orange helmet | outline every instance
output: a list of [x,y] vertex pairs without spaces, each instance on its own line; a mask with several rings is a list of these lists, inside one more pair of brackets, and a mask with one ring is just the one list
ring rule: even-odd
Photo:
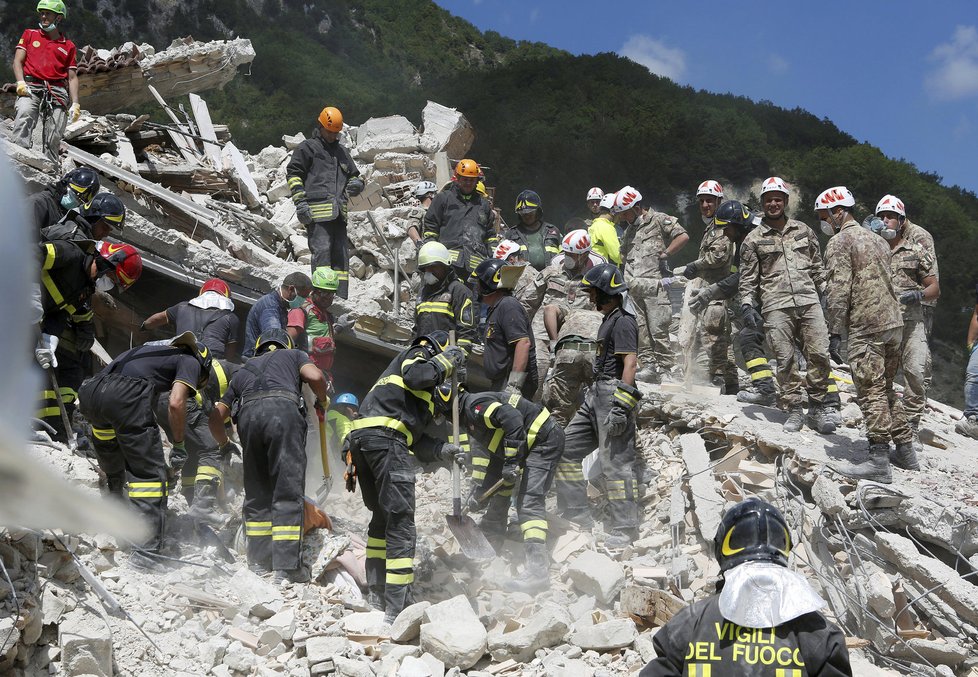
[[122,243],[111,243],[103,241],[100,247],[100,254],[106,261],[114,267],[114,273],[119,287],[124,290],[132,286],[141,276],[143,266],[141,257],[137,250],[131,245]]
[[336,133],[342,132],[343,124],[343,116],[339,109],[331,106],[326,106],[321,112],[318,118],[320,124],[328,131]]
[[456,174],[461,177],[480,178],[481,175],[479,166],[473,159],[464,159],[459,161],[456,167]]
[[230,298],[230,290],[226,282],[217,278],[211,278],[202,285],[200,289],[199,296],[209,291],[214,291],[226,297]]

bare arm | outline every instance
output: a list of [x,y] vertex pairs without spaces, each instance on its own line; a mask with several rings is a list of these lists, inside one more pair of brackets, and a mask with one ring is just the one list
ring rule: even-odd
[[516,341],[515,345],[512,369],[511,372],[525,373],[527,370],[530,348],[530,338],[523,338]]
[[623,366],[622,381],[631,386],[635,387],[635,376],[637,369],[637,355],[634,353],[628,353],[624,355],[623,362]]
[[299,373],[301,380],[309,385],[324,408],[329,406],[328,387],[326,379],[322,371],[315,365],[311,363],[307,363],[302,366]]
[[79,86],[78,84],[77,69],[71,68],[68,72],[68,86],[69,96],[72,104],[78,104],[79,102],[78,90]]
[[164,326],[169,323],[168,317],[166,311],[160,311],[150,316],[144,321],[142,326],[146,329],[154,329],[158,327]]
[[548,336],[551,341],[556,341],[559,330],[559,310],[557,306],[553,305],[548,305],[544,307],[544,325],[547,332]]
[[221,402],[215,404],[209,416],[208,423],[209,429],[216,442],[218,442],[219,446],[223,446],[228,443],[229,439],[226,431],[224,422],[230,411],[229,407]]
[[940,288],[938,279],[936,275],[927,276],[923,281],[924,286],[923,293],[923,298],[926,300],[937,300],[940,296]]
[[186,401],[192,389],[184,383],[179,381],[175,381],[172,386],[169,397],[168,414],[169,422],[173,437],[173,442],[178,443],[182,442],[184,438],[186,415]]
[[14,60],[13,58],[12,69],[15,81],[24,81],[24,74],[23,67],[26,60],[26,49],[15,49]]

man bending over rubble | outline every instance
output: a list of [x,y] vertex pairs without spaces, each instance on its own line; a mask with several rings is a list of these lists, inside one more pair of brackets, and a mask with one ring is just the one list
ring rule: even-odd
[[[272,329],[286,330],[288,325],[288,309],[293,308],[301,308],[312,289],[312,280],[302,272],[293,272],[286,276],[279,288],[267,293],[258,300],[250,310],[246,318],[244,358],[254,357],[256,342],[261,334]],[[290,337],[295,340],[298,330],[294,328],[289,333]]]

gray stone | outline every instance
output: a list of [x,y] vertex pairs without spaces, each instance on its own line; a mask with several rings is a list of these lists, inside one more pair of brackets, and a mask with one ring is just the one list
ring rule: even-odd
[[620,563],[603,554],[588,550],[575,557],[570,563],[567,570],[567,574],[575,588],[585,594],[592,595],[600,602],[609,606],[615,599],[625,583],[625,571]]
[[41,599],[42,617],[42,621],[44,625],[57,623],[67,610],[68,602],[63,596],[63,591],[55,587],[51,584],[47,584],[44,588]]
[[422,113],[422,124],[425,136],[434,138],[434,149],[425,148],[426,152],[431,153],[444,150],[452,158],[464,158],[475,139],[475,133],[465,116],[455,109],[446,107],[435,102],[428,101]]
[[108,677],[112,675],[112,638],[109,629],[99,617],[81,610],[76,610],[65,615],[61,620],[59,626],[59,645],[62,651],[61,667],[65,675],[93,674]]
[[892,618],[896,610],[892,582],[885,572],[872,562],[864,559],[863,568],[867,574],[862,579],[869,607],[883,619]]
[[295,613],[292,608],[287,607],[262,623],[263,628],[274,629],[283,640],[291,640],[296,630],[296,624]]
[[392,625],[390,633],[392,641],[401,643],[413,641],[419,636],[421,624],[423,619],[424,613],[432,604],[427,601],[423,601],[411,605],[402,610]]
[[239,642],[236,641],[231,643],[227,649],[223,658],[222,663],[234,671],[245,672],[249,672],[257,662],[257,658],[252,650],[246,647]]
[[570,635],[569,642],[585,650],[606,651],[613,649],[626,647],[632,645],[638,635],[634,622],[630,619],[615,619],[597,624],[588,627],[578,628]]
[[964,646],[953,640],[934,640],[914,638],[908,640],[906,646],[902,643],[896,643],[891,650],[893,655],[919,662],[922,655],[928,662],[936,665],[957,666],[964,662],[968,655],[968,651]]
[[812,496],[816,504],[825,515],[832,517],[848,512],[848,507],[836,481],[832,480],[826,475],[819,475],[812,486]]
[[579,659],[568,659],[563,661],[563,665],[556,665],[549,667],[546,672],[547,677],[592,677],[595,673],[593,669],[583,660]]
[[397,677],[432,677],[432,673],[430,668],[427,663],[419,658],[408,656],[403,659],[396,673]]
[[342,655],[346,653],[350,645],[350,641],[345,637],[310,637],[306,642],[306,655],[310,665],[314,665],[332,658],[337,655]]
[[374,673],[369,664],[359,660],[337,656],[333,659],[336,669],[336,673],[342,677],[374,677]]
[[208,668],[212,667],[222,662],[224,657],[225,652],[230,644],[230,641],[224,637],[219,636],[217,637],[212,637],[205,642],[199,644],[199,660]]
[[487,647],[487,632],[480,622],[467,598],[463,594],[432,606],[424,611],[424,620],[420,632],[420,647],[448,665],[456,666],[463,670],[470,668],[485,654]]
[[511,659],[521,663],[531,661],[537,649],[551,647],[562,641],[573,623],[570,616],[564,608],[554,605],[546,605],[533,614],[525,626],[512,632],[489,636],[488,649],[494,661],[501,661]]
[[286,149],[282,147],[268,145],[264,148],[254,157],[260,166],[266,169],[277,169],[285,159],[288,153]]
[[644,663],[648,663],[657,656],[652,640],[658,629],[655,629],[647,633],[641,633],[636,639],[634,643],[634,648],[640,655]]
[[227,585],[241,601],[241,610],[265,619],[270,618],[283,606],[284,600],[280,589],[265,581],[247,568],[242,568],[237,571]]
[[402,116],[396,115],[369,119],[357,128],[356,139],[356,147],[352,150],[356,158],[371,162],[378,153],[384,152],[411,153],[419,150],[419,141],[418,134],[411,122]]
[[300,132],[295,135],[283,135],[282,138],[283,143],[286,149],[290,151],[298,147],[306,138],[302,132]]
[[381,634],[380,630],[384,624],[384,612],[380,611],[370,611],[368,612],[359,612],[350,614],[344,617],[341,622],[344,631],[348,634],[368,635]]

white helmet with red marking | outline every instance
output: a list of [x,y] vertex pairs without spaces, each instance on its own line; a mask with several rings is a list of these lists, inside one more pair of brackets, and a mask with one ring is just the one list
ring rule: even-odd
[[893,212],[897,214],[901,217],[906,217],[905,205],[897,196],[887,194],[878,203],[874,213],[878,216],[881,212],[888,211]]
[[520,252],[520,245],[512,240],[504,239],[497,246],[494,251],[494,258],[506,261],[512,254]]
[[780,177],[773,176],[768,178],[763,182],[761,190],[761,196],[769,192],[780,192],[787,196],[789,195],[789,191],[787,185]]
[[854,197],[850,190],[844,186],[837,186],[824,190],[818,197],[816,201],[816,210],[829,209],[836,207],[852,207],[856,204]]
[[642,199],[641,193],[636,189],[630,186],[625,186],[616,193],[614,204],[611,211],[616,214],[629,210],[633,207],[638,206]]
[[724,196],[723,188],[721,184],[714,180],[705,180],[699,186],[696,195],[700,196],[704,195],[708,196],[712,196],[722,200]]
[[584,229],[578,229],[571,231],[565,235],[561,243],[561,251],[566,253],[577,254],[588,252],[592,249],[592,242],[588,231]]
[[593,187],[588,191],[586,200],[589,201],[595,200],[599,200],[604,197],[605,193],[600,187]]

